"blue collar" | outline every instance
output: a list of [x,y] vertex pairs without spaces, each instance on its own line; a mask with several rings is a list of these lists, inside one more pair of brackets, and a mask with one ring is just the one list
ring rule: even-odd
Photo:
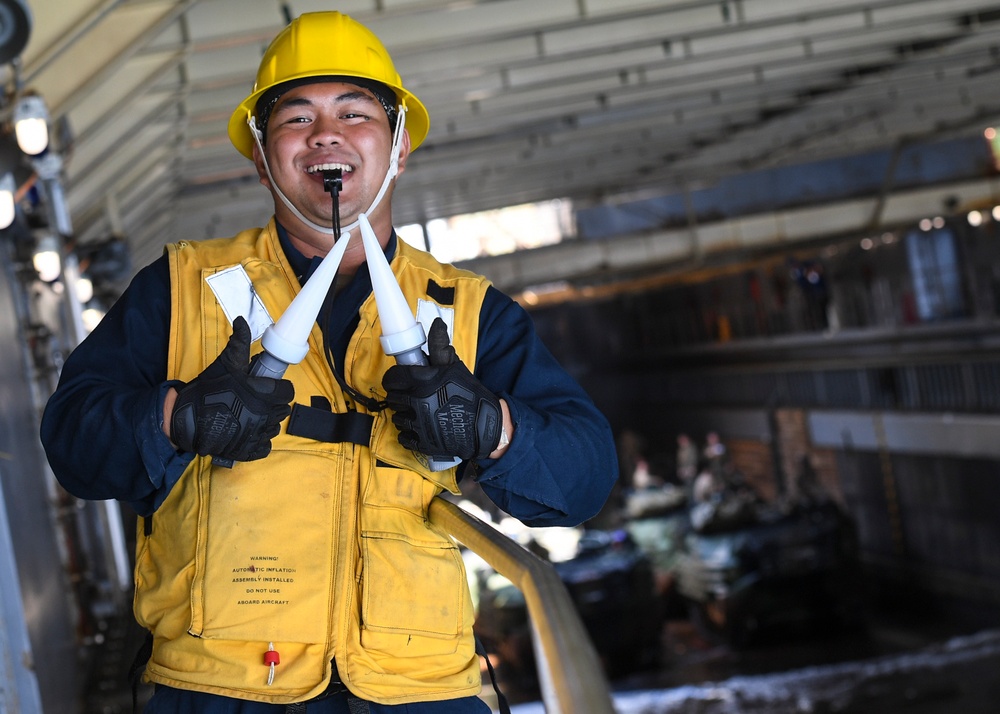
[[[304,283],[313,272],[322,260],[321,256],[308,258],[292,245],[285,228],[277,221],[275,222],[280,243],[287,259],[300,283]],[[387,261],[391,261],[395,254],[397,238],[394,228],[384,251]]]

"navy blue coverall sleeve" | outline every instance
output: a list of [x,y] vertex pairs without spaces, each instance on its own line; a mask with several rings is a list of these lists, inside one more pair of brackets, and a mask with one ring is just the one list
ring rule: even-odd
[[494,288],[489,289],[481,316],[479,349],[475,373],[484,385],[507,402],[516,429],[510,445],[501,459],[481,461],[476,478],[484,492],[504,511],[530,526],[564,526],[577,524],[595,515],[604,504],[617,477],[617,458],[610,426],[585,392],[559,364],[538,337],[529,315],[520,305]]
[[41,425],[41,437],[51,468],[64,489],[83,499],[116,499],[128,502],[140,515],[149,515],[158,507],[194,456],[176,451],[162,431],[162,405],[170,383],[166,382],[170,311],[169,269],[165,256],[140,271],[97,327],[66,359],[57,388],[46,405]]

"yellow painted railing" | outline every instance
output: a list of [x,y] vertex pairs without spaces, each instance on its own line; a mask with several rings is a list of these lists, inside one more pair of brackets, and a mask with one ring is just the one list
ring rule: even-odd
[[548,714],[613,714],[614,710],[606,679],[595,650],[564,585],[550,563],[529,552],[518,544],[452,503],[441,498],[435,498],[429,510],[430,520],[480,556],[493,568],[512,582],[524,595],[535,635],[535,647],[543,700]]

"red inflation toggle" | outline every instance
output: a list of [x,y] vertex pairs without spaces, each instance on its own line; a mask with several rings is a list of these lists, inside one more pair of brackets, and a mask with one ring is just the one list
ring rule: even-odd
[[264,653],[264,665],[275,665],[280,664],[280,657],[278,652],[274,650],[270,650]]

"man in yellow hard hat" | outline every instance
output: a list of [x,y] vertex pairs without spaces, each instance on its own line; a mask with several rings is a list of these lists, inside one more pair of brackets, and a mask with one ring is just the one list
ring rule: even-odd
[[[229,238],[169,245],[163,257],[141,271],[95,331],[70,355],[42,420],[42,438],[53,470],[66,489],[78,497],[128,501],[139,513],[134,614],[152,636],[145,677],[157,685],[146,712],[406,712],[410,714],[486,712],[472,630],[473,611],[460,554],[451,539],[427,520],[428,505],[443,489],[457,494],[459,478],[475,479],[498,507],[530,525],[576,525],[599,511],[617,475],[610,425],[539,341],[524,310],[478,275],[446,265],[396,239],[390,203],[395,180],[429,131],[428,111],[403,85],[382,43],[366,28],[339,12],[302,14],[275,38],[262,59],[254,89],[233,114],[228,132],[236,148],[254,163],[275,204],[272,221]],[[281,373],[258,372],[253,342],[280,316],[333,249],[344,250],[336,278],[311,329],[307,353]],[[397,364],[380,342],[381,322],[359,232],[368,222],[410,308],[428,333],[426,359]],[[453,459],[456,466],[441,468],[424,454]]]

